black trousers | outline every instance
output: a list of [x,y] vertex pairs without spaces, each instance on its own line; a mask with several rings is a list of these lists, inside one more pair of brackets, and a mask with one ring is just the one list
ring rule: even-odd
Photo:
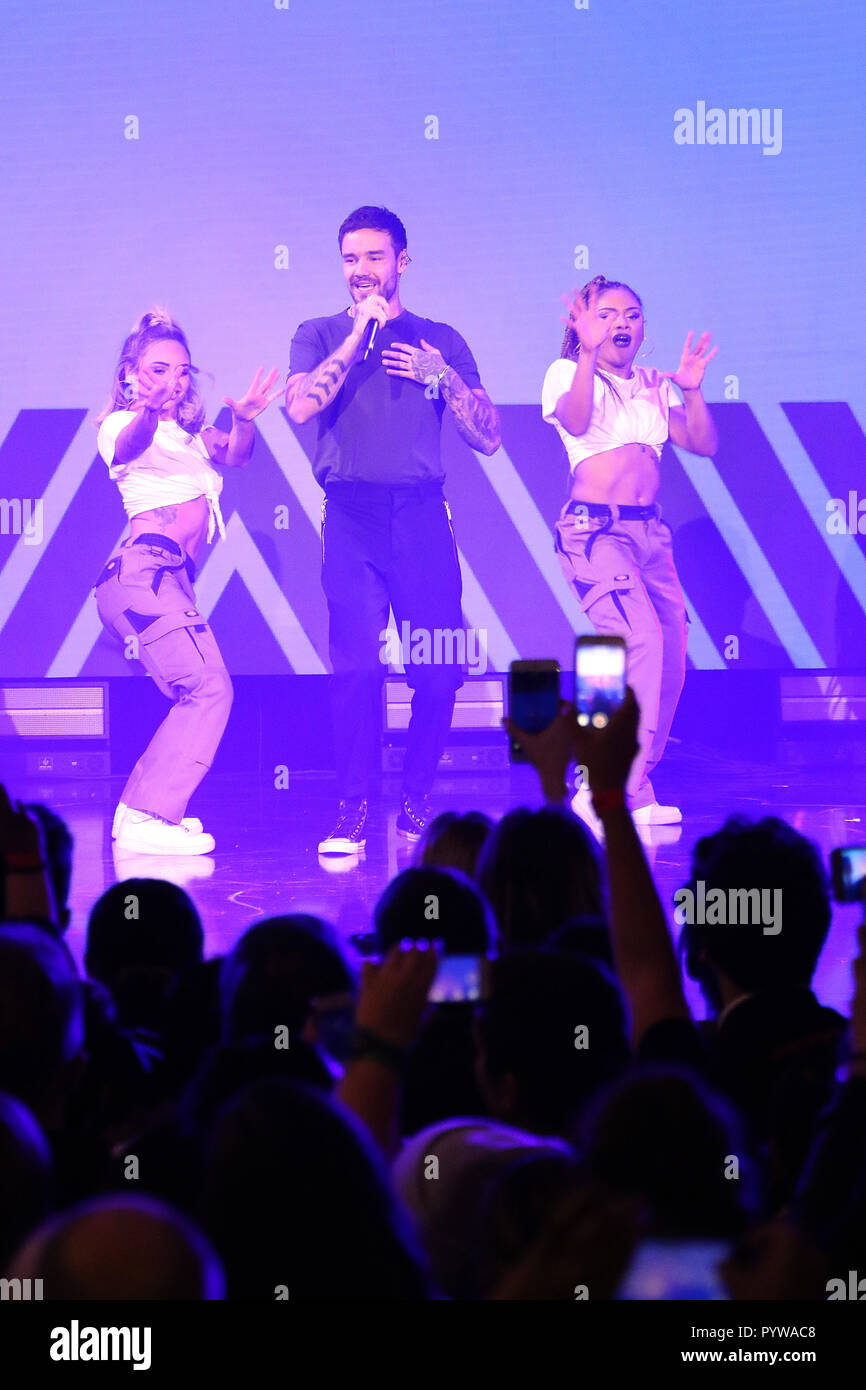
[[381,766],[381,691],[389,657],[384,637],[391,605],[400,632],[411,632],[413,642],[403,650],[407,681],[414,690],[403,777],[403,794],[418,799],[429,792],[451,723],[455,693],[463,681],[462,644],[439,640],[442,635],[462,631],[461,577],[449,509],[439,483],[397,486],[360,482],[328,483],[322,511],[323,583],[330,616],[330,655],[334,673],[333,717],[339,796],[352,800],[366,797]]

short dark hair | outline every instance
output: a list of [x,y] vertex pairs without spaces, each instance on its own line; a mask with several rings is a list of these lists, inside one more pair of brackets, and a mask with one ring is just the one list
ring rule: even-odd
[[396,255],[406,249],[407,241],[405,226],[397,215],[383,207],[365,205],[354,210],[341,224],[338,235],[338,245],[342,249],[343,238],[347,233],[368,229],[386,232],[390,235]]
[[[189,895],[179,885],[159,879],[131,878],[112,884],[94,904],[89,915],[85,952],[85,965],[88,975],[113,990],[120,974],[138,968],[162,968],[180,975],[202,960],[204,933],[198,910]],[[136,915],[128,917],[127,908],[130,898],[136,899]]]
[[[704,1080],[684,1067],[646,1063],[625,1074],[588,1107],[581,1124],[586,1173],[616,1193],[627,1193],[643,1199],[650,1235],[658,1239],[688,1240],[733,1237],[741,1233],[759,1205],[755,1171],[745,1145],[741,1122],[731,1102],[713,1092]],[[727,1181],[725,1155],[741,1155],[741,1181]]]
[[355,990],[355,976],[336,932],[327,922],[310,913],[283,914],[257,923],[246,930],[222,962],[220,986],[223,1041],[229,1042],[271,1033],[281,1023],[300,1033],[309,1014],[311,1000],[319,995],[351,993]]
[[721,925],[685,924],[680,941],[690,975],[699,980],[706,972],[703,956],[742,989],[749,991],[796,985],[809,986],[830,926],[832,913],[828,879],[818,847],[779,817],[769,816],[755,822],[741,816],[731,816],[717,832],[699,839],[693,847],[689,887],[694,894],[697,883],[703,881],[707,890],[780,889],[785,913],[779,934],[765,934],[760,924]]
[[[497,958],[490,967],[490,996],[477,1006],[478,1039],[482,1047],[487,1075],[492,1079],[510,1074],[516,1078],[520,1092],[520,1124],[539,1133],[568,1133],[586,1101],[622,1074],[630,1059],[626,1011],[618,984],[602,963],[582,954],[548,950],[519,949]],[[579,1048],[575,1037],[578,1024],[586,1026],[587,1045]]]
[[[403,938],[417,939],[434,938],[443,940],[446,954],[473,954],[488,952],[495,943],[495,927],[491,909],[477,886],[457,869],[413,867],[402,871],[384,889],[374,909],[374,929],[379,949],[384,953]],[[435,898],[437,915],[431,919],[428,914],[430,898]]]

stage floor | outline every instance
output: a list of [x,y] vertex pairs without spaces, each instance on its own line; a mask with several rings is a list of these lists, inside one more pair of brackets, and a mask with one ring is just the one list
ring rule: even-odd
[[[380,801],[372,805],[365,854],[359,860],[320,859],[316,846],[332,827],[337,806],[334,779],[316,774],[291,774],[288,788],[278,790],[263,776],[209,775],[190,807],[216,839],[214,855],[186,859],[122,855],[112,849],[110,828],[122,778],[82,781],[17,780],[8,788],[12,797],[46,803],[65,818],[75,839],[69,944],[79,963],[82,959],[88,911],[95,900],[114,880],[132,877],[162,877],[183,885],[195,900],[205,925],[207,956],[223,954],[249,925],[270,915],[299,911],[315,912],[333,923],[345,938],[368,927],[375,901],[388,879],[413,863],[415,848],[395,833],[399,784],[386,779]],[[838,764],[817,753],[810,765],[769,765],[720,759],[712,750],[672,742],[654,782],[659,800],[681,805],[684,825],[644,831],[644,843],[672,923],[674,892],[686,881],[691,847],[698,838],[719,827],[727,814],[778,815],[818,843],[826,857],[836,845],[866,843],[866,769],[850,762]],[[500,773],[441,777],[433,790],[434,811],[480,809],[496,818],[514,806],[542,804],[533,771],[518,766]],[[847,1012],[851,991],[850,965],[861,908],[835,904],[832,929],[819,965],[815,989],[821,1001]],[[701,1018],[705,1009],[695,986],[687,981],[693,1010]]]

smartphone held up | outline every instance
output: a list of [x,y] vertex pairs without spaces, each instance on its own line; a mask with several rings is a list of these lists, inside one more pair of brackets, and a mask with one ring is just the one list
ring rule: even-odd
[[[523,660],[512,662],[509,671],[509,713],[512,723],[521,730],[530,734],[540,733],[556,720],[560,703],[560,666],[555,660]],[[527,762],[526,754],[511,737],[508,742],[511,762]]]
[[626,649],[624,639],[618,636],[589,635],[578,637],[575,646],[575,701],[578,722],[581,726],[604,727],[614,712],[624,701],[626,689]]

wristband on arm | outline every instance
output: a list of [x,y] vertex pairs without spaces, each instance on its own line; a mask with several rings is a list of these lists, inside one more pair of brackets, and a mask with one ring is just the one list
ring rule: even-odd
[[0,853],[0,860],[6,875],[44,872],[47,867],[39,857],[29,853],[17,852],[8,852],[4,854]]
[[407,1050],[383,1038],[369,1030],[357,1027],[353,1036],[349,1061],[362,1059],[373,1060],[402,1077],[406,1067]]

